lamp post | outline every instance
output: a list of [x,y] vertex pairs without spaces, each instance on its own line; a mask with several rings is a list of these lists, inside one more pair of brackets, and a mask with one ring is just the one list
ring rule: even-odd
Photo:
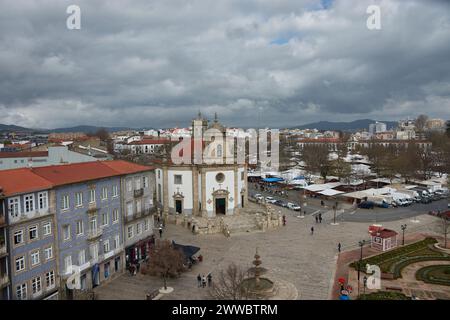
[[365,300],[365,292],[367,284],[367,280],[368,280],[367,276],[364,276],[363,281],[364,286],[363,291],[363,295]]
[[358,298],[360,294],[360,271],[362,263],[363,253],[363,247],[365,243],[365,240],[360,240],[358,244],[360,247],[360,257],[358,265],[358,273],[357,277],[358,283]]
[[402,236],[402,246],[404,246],[405,242],[405,237],[404,239],[405,235],[405,231],[407,227],[406,223],[405,225],[404,223],[402,226],[401,224]]

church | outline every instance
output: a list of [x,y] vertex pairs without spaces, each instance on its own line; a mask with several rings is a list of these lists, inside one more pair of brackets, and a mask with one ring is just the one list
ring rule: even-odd
[[[226,155],[235,155],[234,146],[227,146],[226,128],[219,123],[216,113],[214,121],[210,124],[200,113],[192,122],[192,138],[187,140],[178,154],[188,156],[188,161],[174,163],[173,158],[166,157],[161,163],[156,164],[155,174],[156,178],[156,198],[163,215],[185,215],[193,217],[212,218],[236,215],[247,205],[247,169],[245,163],[239,163],[235,160],[229,161]],[[194,147],[198,142],[203,155],[203,161],[193,161],[195,156]],[[219,136],[223,139],[215,139]]]

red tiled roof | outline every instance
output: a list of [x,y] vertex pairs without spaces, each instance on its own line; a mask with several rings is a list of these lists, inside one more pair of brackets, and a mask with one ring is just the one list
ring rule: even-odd
[[0,158],[18,158],[23,157],[21,158],[27,157],[25,158],[38,157],[47,157],[48,155],[48,151],[27,151],[23,152],[0,152]]
[[33,168],[27,168],[4,170],[0,170],[0,188],[2,188],[5,196],[10,196],[16,194],[30,192],[47,189],[57,186],[117,176],[151,170],[154,168],[118,160],[111,161],[99,161],[83,163],[48,166]]
[[19,168],[21,169],[0,170],[0,188],[2,189],[2,193],[6,196],[11,196],[16,194],[32,192],[40,190],[50,189],[52,185],[49,181],[35,174],[28,168]]
[[155,167],[145,166],[141,165],[121,160],[116,160],[114,161],[105,161],[101,163],[105,165],[116,171],[121,173],[122,174],[128,174],[146,171],[153,170],[154,168]]
[[165,144],[170,143],[170,140],[166,139],[142,139],[144,140],[130,142],[129,145],[143,145],[160,144]]
[[390,238],[396,236],[398,233],[396,231],[388,229],[380,229],[382,230],[374,231],[371,234],[372,236],[376,236],[384,239],[386,238]]

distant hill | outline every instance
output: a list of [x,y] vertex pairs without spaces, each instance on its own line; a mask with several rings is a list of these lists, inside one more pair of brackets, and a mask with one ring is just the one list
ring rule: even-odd
[[35,130],[23,127],[12,125],[10,125],[0,124],[0,131],[22,131],[22,132],[26,131],[28,132],[35,131]]
[[100,129],[105,129],[110,132],[129,130],[139,130],[134,128],[120,127],[102,127],[96,126],[80,125],[78,126],[71,127],[65,128],[60,128],[52,129],[48,130],[48,132],[53,133],[58,133],[77,132],[90,133],[94,133]]
[[103,128],[110,132],[120,131],[125,130],[140,130],[135,128],[117,127],[103,127],[83,125],[65,128],[47,129],[38,129],[28,128],[12,125],[0,124],[0,132],[28,132],[51,133],[58,133],[77,132],[90,133],[94,133],[100,129]]
[[[369,124],[377,122],[375,120],[367,119],[360,119],[362,120],[357,120],[349,122],[339,122],[321,121],[313,123],[306,124],[299,126],[293,127],[291,128],[306,129],[328,130],[343,131],[355,131],[359,130],[364,129],[368,130]],[[398,125],[396,121],[379,121],[386,124],[388,129],[394,128]]]

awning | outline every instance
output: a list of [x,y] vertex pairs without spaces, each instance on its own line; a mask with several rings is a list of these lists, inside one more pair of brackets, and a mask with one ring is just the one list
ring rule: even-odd
[[173,247],[182,251],[186,258],[190,258],[200,250],[200,248],[195,246],[188,245],[184,245],[178,244],[173,241],[172,242]]
[[333,196],[344,193],[344,192],[332,189],[328,189],[324,190],[320,192],[317,193],[327,196]]
[[266,182],[277,182],[284,181],[284,179],[282,178],[275,177],[271,178],[264,178],[263,181]]
[[292,180],[305,180],[305,177],[301,175],[296,177]]

